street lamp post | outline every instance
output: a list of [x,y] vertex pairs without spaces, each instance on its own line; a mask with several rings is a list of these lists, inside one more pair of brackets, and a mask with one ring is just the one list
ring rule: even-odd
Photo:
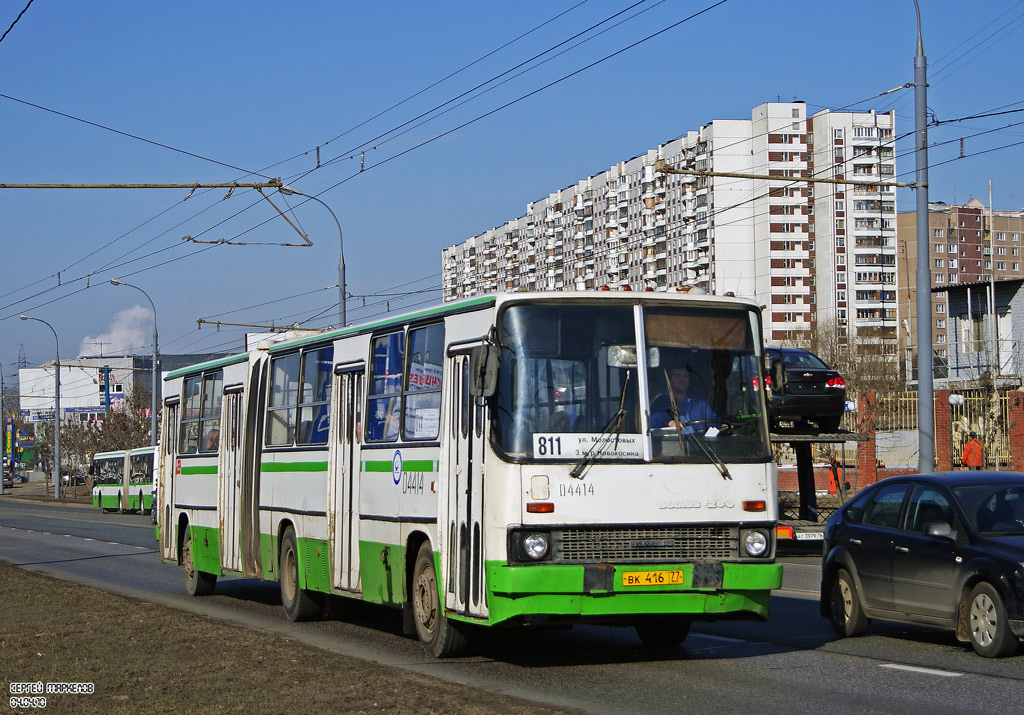
[[51,324],[44,320],[21,314],[20,320],[30,320],[42,323],[48,327],[54,335],[56,352],[55,367],[55,403],[54,426],[54,454],[53,458],[54,490],[54,498],[59,501],[61,480],[60,469],[60,424],[61,420],[60,395],[60,377],[59,342],[56,331]]
[[158,440],[157,433],[157,412],[158,400],[157,396],[158,376],[158,346],[157,313],[154,303],[146,291],[135,285],[127,283],[116,278],[109,281],[114,286],[125,286],[134,288],[142,293],[150,303],[153,313],[153,350],[151,376],[151,446],[156,446]]
[[279,192],[285,195],[295,195],[304,196],[309,199],[317,202],[326,208],[334,220],[337,226],[339,234],[339,266],[338,270],[339,278],[339,327],[345,327],[347,321],[345,300],[346,292],[345,267],[343,248],[343,240],[342,229],[339,221],[333,210],[324,202],[316,196],[312,195],[306,195],[301,190],[285,185],[278,188]]

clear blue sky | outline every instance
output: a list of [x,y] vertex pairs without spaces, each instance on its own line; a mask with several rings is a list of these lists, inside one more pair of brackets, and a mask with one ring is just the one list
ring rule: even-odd
[[[35,0],[0,45],[0,183],[156,183],[217,182],[279,177],[329,204],[343,225],[351,322],[439,300],[439,288],[441,250],[525,212],[526,204],[717,118],[749,118],[751,107],[766,101],[806,100],[809,114],[822,108],[897,110],[897,134],[913,130],[913,89],[876,96],[913,80],[915,21],[912,0],[856,2],[730,0],[654,38],[465,127],[450,131],[712,5],[713,1],[646,1],[616,18],[624,23],[424,124],[413,120],[400,136],[385,133],[631,6],[629,2],[563,0],[496,2],[80,2]],[[21,345],[31,366],[53,357],[53,336],[41,324],[18,321],[21,312],[50,321],[60,335],[62,359],[100,349],[87,341],[119,343],[103,351],[149,352],[149,306],[140,293],[108,284],[116,276],[145,288],[157,305],[162,353],[239,350],[244,329],[196,328],[196,319],[323,326],[336,321],[338,234],[327,210],[310,201],[290,215],[312,239],[313,247],[202,245],[184,242],[183,235],[270,245],[301,240],[254,191],[198,191],[186,201],[186,190],[1,190],[0,367],[10,377]],[[1024,1],[961,2],[922,1],[930,109],[939,121],[1024,107]],[[1024,206],[1024,111],[938,126],[930,131],[931,150],[931,200],[987,199],[990,177],[998,210]],[[913,180],[912,136],[897,144],[897,173]],[[29,0],[0,3],[0,32],[7,29]],[[164,148],[27,105],[25,101],[176,149]],[[377,114],[493,51],[474,65],[376,118]],[[912,210],[913,194],[903,191],[897,208]],[[610,26],[610,22],[556,50],[560,52]]]

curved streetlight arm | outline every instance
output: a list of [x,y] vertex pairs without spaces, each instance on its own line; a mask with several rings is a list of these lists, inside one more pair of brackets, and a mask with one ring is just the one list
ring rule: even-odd
[[150,303],[153,314],[153,354],[151,370],[151,421],[150,430],[151,446],[156,446],[158,441],[157,428],[157,417],[158,399],[157,395],[158,377],[158,344],[157,313],[154,302],[144,289],[115,278],[109,281],[114,286],[124,286],[134,288],[143,294]]
[[339,233],[339,328],[347,326],[346,299],[346,286],[342,228],[334,211],[323,201],[314,195],[307,195],[300,190],[285,184],[278,189],[281,194],[287,195],[298,195],[317,202],[328,210],[335,222]]
[[54,451],[53,462],[54,498],[59,501],[60,495],[60,484],[61,480],[60,469],[60,424],[61,420],[60,397],[60,373],[59,350],[59,341],[56,331],[51,324],[44,320],[22,314],[20,320],[30,320],[42,323],[48,327],[54,335],[56,352],[55,353],[55,391],[54,414]]

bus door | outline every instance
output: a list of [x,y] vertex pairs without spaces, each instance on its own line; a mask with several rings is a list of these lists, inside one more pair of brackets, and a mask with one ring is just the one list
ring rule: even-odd
[[130,511],[130,491],[131,463],[130,450],[125,450],[124,456],[122,460],[121,479],[121,485],[119,489],[118,500],[118,513],[124,513]]
[[484,594],[484,556],[482,540],[483,532],[483,457],[485,406],[479,406],[470,394],[469,375],[470,354],[467,350],[450,356],[448,365],[452,386],[449,407],[449,428],[447,508],[442,541],[442,569],[448,576],[445,580],[445,606],[450,610],[467,615],[486,617],[487,609]]
[[175,479],[178,469],[178,424],[179,402],[165,403],[163,413],[163,434],[160,452],[162,456],[161,463],[154,468],[160,469],[157,500],[161,512],[158,516],[159,525],[161,558],[169,560],[177,560],[176,537],[175,531],[176,525],[172,519],[174,512],[174,495]]
[[218,508],[221,552],[221,563],[225,569],[238,572],[242,571],[240,549],[241,476],[240,469],[242,462],[242,424],[244,384],[225,386],[222,409],[221,432],[219,444],[219,501]]
[[335,435],[331,442],[331,470],[329,484],[331,511],[329,520],[330,540],[332,547],[332,582],[336,588],[353,591],[362,590],[359,576],[358,521],[357,513],[362,415],[362,406],[365,366],[360,363],[352,365],[340,365],[336,367],[335,387],[336,401]]

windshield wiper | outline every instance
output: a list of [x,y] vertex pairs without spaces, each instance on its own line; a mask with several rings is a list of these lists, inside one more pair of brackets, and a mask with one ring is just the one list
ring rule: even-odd
[[616,449],[618,445],[618,438],[620,434],[625,413],[624,407],[626,391],[631,372],[627,371],[621,390],[619,407],[603,428],[596,440],[570,472],[571,478],[582,479],[589,468],[607,449],[612,440],[604,438],[614,432],[615,437],[614,441]]
[[667,371],[663,367],[670,405],[669,412],[676,425],[676,436],[679,441],[680,451],[684,451],[682,441],[683,430],[687,428],[691,431],[684,433],[693,439],[694,443],[702,450],[707,458],[715,464],[724,479],[731,480],[732,478],[726,466],[700,431],[691,426],[702,420],[683,422],[674,395]]

